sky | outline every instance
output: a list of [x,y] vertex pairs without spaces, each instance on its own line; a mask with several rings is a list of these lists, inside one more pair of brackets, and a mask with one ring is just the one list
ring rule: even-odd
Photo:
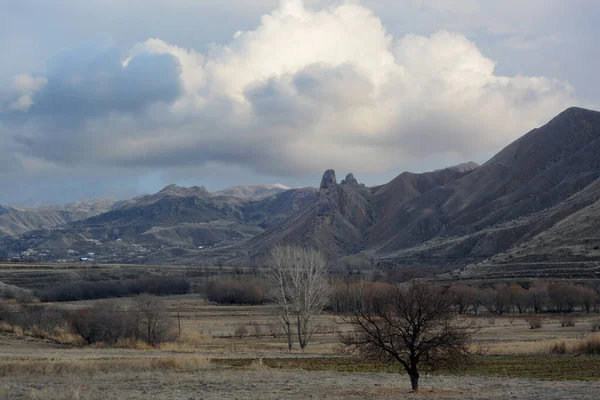
[[600,109],[600,76],[597,72],[600,2],[593,0],[506,0],[502,1],[472,0],[250,0],[128,0],[0,0],[0,204],[34,206],[97,198],[126,198],[157,191],[168,184],[203,185],[213,191],[240,184],[279,183],[292,187],[317,186],[324,170],[334,168],[340,181],[349,171],[368,186],[383,183],[404,171],[423,172],[471,160],[482,163],[511,142],[571,106]]

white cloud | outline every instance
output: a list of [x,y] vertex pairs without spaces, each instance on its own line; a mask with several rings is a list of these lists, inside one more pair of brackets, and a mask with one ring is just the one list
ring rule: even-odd
[[[326,168],[372,172],[387,170],[424,156],[458,154],[465,157],[496,150],[530,129],[541,124],[573,102],[572,89],[567,83],[543,77],[503,76],[495,74],[495,62],[483,55],[474,42],[459,34],[443,31],[427,36],[409,34],[398,39],[389,35],[380,19],[369,9],[355,2],[347,2],[318,9],[308,9],[300,0],[284,0],[279,8],[262,17],[259,26],[252,30],[236,32],[228,45],[214,45],[204,54],[156,39],[150,39],[133,47],[121,65],[126,71],[132,63],[142,64],[149,55],[170,54],[180,62],[179,79],[183,88],[174,102],[163,104],[139,101],[147,108],[135,115],[120,115],[118,108],[108,108],[104,115],[95,114],[71,131],[73,136],[61,141],[61,148],[48,153],[39,146],[35,156],[56,159],[81,149],[83,139],[94,143],[82,162],[94,164],[159,166],[164,167],[197,165],[215,162],[246,166],[260,172],[280,175],[322,171]],[[31,91],[21,108],[31,110],[35,91]],[[131,85],[134,97],[144,95],[143,84]],[[44,143],[49,132],[41,130],[30,135]],[[152,68],[146,68],[144,79],[152,79]]]
[[19,111],[27,111],[33,104],[32,96],[38,91],[47,83],[47,79],[42,77],[33,77],[28,74],[21,74],[13,77],[13,88],[18,94],[18,99],[10,104],[11,109]]

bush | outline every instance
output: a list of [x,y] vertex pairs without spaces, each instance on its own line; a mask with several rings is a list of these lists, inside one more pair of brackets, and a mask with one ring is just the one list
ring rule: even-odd
[[99,302],[90,308],[73,312],[70,317],[70,325],[73,332],[77,334],[88,344],[99,343],[114,345],[122,341],[132,340],[133,341],[142,340],[151,346],[157,346],[166,341],[174,340],[174,321],[165,315],[164,305],[159,299],[149,295],[143,295],[136,298],[132,308],[125,308],[121,306],[114,300]]
[[570,315],[565,315],[561,317],[560,323],[561,327],[574,327],[575,325],[575,317]]
[[41,338],[49,339],[62,342],[65,338],[62,334],[67,330],[68,324],[68,313],[55,307],[51,307],[30,305],[25,306],[15,305],[5,305],[0,308],[0,321],[9,327],[12,332],[19,332]]
[[598,320],[595,320],[590,323],[591,331],[594,332],[600,332],[600,319],[596,319]]
[[592,335],[587,337],[577,344],[574,349],[576,353],[581,354],[596,355],[600,355],[600,336],[596,335]]
[[88,309],[79,310],[72,313],[70,317],[70,326],[73,332],[80,336],[87,344],[99,343],[101,342],[110,345],[116,344],[119,340],[128,339],[138,339],[140,335],[137,317],[120,306],[115,300],[100,302]]
[[34,300],[34,296],[30,291],[13,285],[9,285],[2,282],[0,282],[0,298],[17,300],[19,302],[23,303],[30,302]]
[[257,283],[236,281],[237,280],[227,280],[225,281],[211,281],[206,284],[203,291],[205,296],[208,300],[221,304],[243,304],[256,305],[264,303],[264,291],[262,286]]
[[542,317],[538,315],[533,315],[535,316],[528,317],[526,320],[526,322],[530,325],[530,329],[538,329],[542,327],[543,321]]
[[565,341],[561,341],[552,345],[549,350],[550,354],[566,354],[567,352],[567,346]]
[[244,324],[239,324],[234,331],[234,335],[237,337],[241,339],[247,335],[247,326]]

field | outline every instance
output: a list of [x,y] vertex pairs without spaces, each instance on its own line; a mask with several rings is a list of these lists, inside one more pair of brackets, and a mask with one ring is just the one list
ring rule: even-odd
[[[583,340],[600,335],[591,333],[592,322],[600,321],[599,314],[576,314],[572,326],[561,327],[561,315],[545,314],[541,328],[532,330],[525,315],[492,316],[484,313],[471,317],[479,328],[471,347],[474,356],[470,364],[453,370],[423,371],[418,394],[409,392],[410,384],[408,377],[398,366],[371,363],[341,352],[339,335],[350,328],[337,317],[327,313],[319,317],[320,328],[304,352],[298,349],[288,352],[282,330],[272,315],[272,306],[217,305],[206,301],[197,293],[161,297],[166,303],[166,311],[175,322],[178,338],[155,349],[141,343],[120,342],[112,346],[83,344],[66,330],[50,336],[14,328],[0,321],[0,399],[194,399],[316,398],[341,399],[385,398],[529,399],[540,398],[596,398],[600,390],[600,355],[579,355],[574,349]],[[236,274],[239,280],[249,278],[254,271],[212,267],[174,266],[164,267],[60,265],[10,265],[0,266],[0,282],[30,290],[51,287],[67,282],[74,286],[96,282],[172,276],[184,277],[190,282],[192,291],[213,275]],[[69,311],[88,308],[101,300],[82,300],[52,304],[60,309]],[[116,300],[123,305],[132,304],[132,297],[123,297]],[[563,354],[555,354],[557,349],[563,349]]]
[[[531,330],[524,317],[475,317],[481,328],[473,345],[475,356],[472,364],[455,371],[430,371],[423,377],[419,394],[408,393],[409,383],[407,376],[395,366],[371,364],[339,353],[338,334],[349,328],[331,315],[323,315],[321,319],[322,329],[305,351],[286,352],[284,337],[278,336],[269,306],[219,306],[207,303],[197,295],[167,296],[168,312],[180,320],[181,334],[176,342],[163,344],[159,349],[128,345],[123,348],[96,346],[83,347],[6,331],[0,336],[0,399],[90,399],[102,398],[127,399],[161,398],[184,399],[251,398],[329,398],[333,399],[394,398],[537,398],[544,394],[545,398],[595,398],[600,390],[600,356],[549,355],[551,345],[565,341],[567,346],[580,340],[589,333],[589,322],[597,317],[579,316],[572,327],[561,327],[557,317],[547,318],[540,329]],[[59,304],[68,309],[90,307],[94,300]]]

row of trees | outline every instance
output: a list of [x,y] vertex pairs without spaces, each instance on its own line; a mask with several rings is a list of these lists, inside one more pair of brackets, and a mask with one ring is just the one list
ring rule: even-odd
[[209,281],[204,284],[201,290],[207,300],[221,304],[239,304],[256,305],[264,303],[265,297],[263,286],[255,282],[248,282],[232,279],[227,279],[219,281]]
[[186,294],[190,289],[190,284],[186,279],[166,276],[164,277],[156,277],[127,280],[119,280],[92,282],[67,282],[37,290],[33,293],[42,301],[47,302],[57,302],[112,298],[138,295],[143,293],[162,296],[176,294]]
[[536,282],[527,288],[517,284],[498,284],[491,287],[482,288],[466,285],[454,285],[448,290],[452,296],[454,305],[460,314],[471,313],[476,313],[482,308],[492,314],[500,315],[510,313],[530,313],[553,312],[568,313],[580,310],[584,312],[597,311],[600,307],[600,297],[594,288],[565,282],[547,283]]

